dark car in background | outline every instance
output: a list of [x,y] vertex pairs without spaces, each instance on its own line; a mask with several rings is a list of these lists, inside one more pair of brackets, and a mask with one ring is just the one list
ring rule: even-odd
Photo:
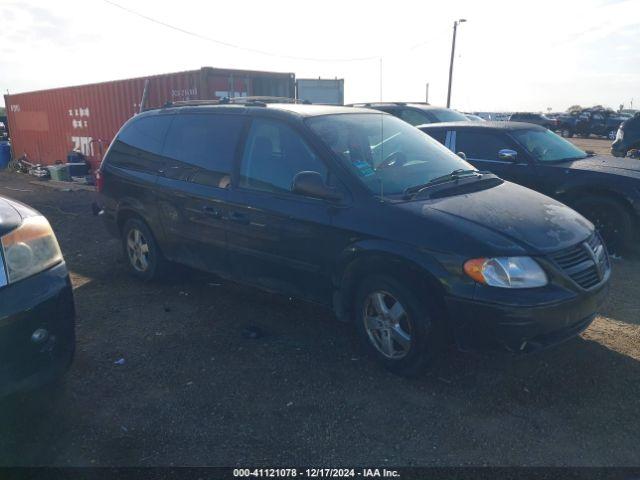
[[502,178],[536,190],[571,206],[591,220],[601,233],[610,249],[616,252],[636,247],[637,242],[640,212],[640,163],[606,156],[594,156],[581,150],[549,130],[529,124],[512,122],[486,122],[482,123],[458,123],[419,126],[421,130],[439,141],[452,151],[464,153],[467,160],[477,168],[491,171]]
[[572,209],[538,193],[477,170],[422,132],[391,115],[366,109],[322,106],[248,102],[242,105],[175,105],[137,115],[126,123],[112,143],[99,171],[98,184],[107,229],[121,239],[129,270],[141,280],[152,280],[167,270],[168,262],[180,263],[236,281],[330,306],[340,320],[351,321],[365,348],[390,370],[403,375],[417,374],[451,338],[462,348],[476,348],[498,344],[517,352],[529,352],[567,340],[587,328],[606,295],[610,273],[609,257],[591,223]]
[[352,104],[351,106],[374,109],[385,112],[397,117],[414,126],[429,123],[435,123],[459,121],[471,121],[466,115],[457,111],[448,108],[433,106],[427,103],[418,103],[392,102],[378,103],[375,102],[371,103],[362,103]]
[[586,138],[592,135],[606,137],[611,141],[615,140],[618,129],[624,118],[620,117],[615,111],[599,108],[593,109],[586,109],[579,111],[573,111],[558,117],[556,129],[563,137],[570,138],[576,135],[581,136]]
[[622,123],[617,131],[615,139],[611,147],[611,153],[617,157],[625,157],[629,151],[640,149],[640,113],[636,113],[635,115]]
[[552,130],[556,128],[558,123],[556,119],[549,118],[545,115],[540,113],[522,112],[517,112],[510,115],[508,121],[515,122],[524,122],[533,124],[541,126]]
[[75,314],[71,282],[55,236],[47,220],[37,212],[21,203],[0,196],[0,396],[42,385],[55,379],[64,373],[71,364],[75,349]]

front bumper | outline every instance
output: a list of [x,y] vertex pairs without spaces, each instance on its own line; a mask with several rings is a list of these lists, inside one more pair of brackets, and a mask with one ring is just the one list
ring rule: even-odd
[[71,282],[64,262],[50,269],[11,285],[0,288],[0,397],[17,391],[36,387],[50,381],[63,374],[71,364],[75,350],[75,312]]
[[[451,297],[447,298],[447,305],[456,341],[460,349],[467,350],[488,349],[496,346],[500,346],[514,352],[528,353],[559,344],[579,334],[589,326],[595,317],[597,311],[605,300],[609,290],[609,280],[593,290],[578,293],[552,289],[537,294],[537,303],[519,305],[489,302],[484,299],[467,300]],[[517,291],[508,292],[517,295]]]

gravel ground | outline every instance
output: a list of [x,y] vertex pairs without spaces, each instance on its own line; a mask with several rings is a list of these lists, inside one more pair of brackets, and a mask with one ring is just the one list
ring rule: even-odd
[[567,139],[583,150],[590,150],[594,152],[599,155],[610,155],[611,145],[612,141],[604,138],[594,137],[587,138],[571,137],[573,138]]
[[[127,276],[118,241],[108,238],[99,219],[90,214],[91,191],[62,192],[30,184],[24,176],[0,173],[0,194],[28,202],[48,217],[55,229],[72,274],[78,314],[78,348],[76,361],[60,386],[0,401],[0,465],[116,466],[137,465],[372,465],[627,465],[640,465],[638,414],[640,403],[640,302],[638,290],[640,260],[615,260],[611,298],[596,321],[582,336],[557,348],[526,357],[448,352],[425,377],[410,381],[385,373],[357,350],[349,326],[335,322],[330,312],[317,306],[218,281],[204,274],[185,273],[162,284],[143,284]],[[258,325],[266,334],[260,339],[243,339],[242,330],[248,325]]]

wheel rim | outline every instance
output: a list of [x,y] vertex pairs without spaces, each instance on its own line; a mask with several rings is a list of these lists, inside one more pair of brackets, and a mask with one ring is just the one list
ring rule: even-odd
[[616,136],[616,132],[615,131],[611,131],[608,136],[610,140],[615,140]]
[[134,228],[129,231],[127,238],[127,251],[130,263],[138,272],[145,272],[149,267],[149,257],[150,253],[149,249],[149,245],[143,233],[139,230]]
[[411,323],[404,307],[393,295],[384,291],[375,291],[368,295],[364,303],[363,317],[365,330],[371,343],[377,351],[387,358],[394,359],[404,358],[409,352],[411,348]]

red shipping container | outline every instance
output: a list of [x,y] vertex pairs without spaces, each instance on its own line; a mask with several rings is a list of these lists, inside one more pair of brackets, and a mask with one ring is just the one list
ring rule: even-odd
[[158,107],[172,101],[220,99],[224,97],[247,96],[269,96],[294,97],[295,74],[222,69],[204,67],[199,70],[187,71],[144,77],[16,94],[4,95],[14,157],[26,155],[30,162],[50,165],[60,161],[65,162],[68,153],[80,150],[88,159],[94,168],[99,164],[106,149],[124,122],[139,112],[145,86],[148,80],[146,108]]

